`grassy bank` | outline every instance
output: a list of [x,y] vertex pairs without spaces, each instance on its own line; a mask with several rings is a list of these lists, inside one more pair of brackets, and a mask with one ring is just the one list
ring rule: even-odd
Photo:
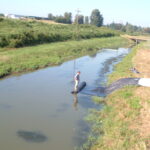
[[120,37],[114,37],[110,38],[92,39],[87,40],[75,41],[60,42],[56,43],[46,44],[36,46],[28,47],[13,49],[0,48],[0,77],[3,77],[10,74],[34,70],[48,66],[55,65],[57,65],[67,60],[70,60],[74,58],[88,54],[91,54],[102,48],[111,48],[124,47],[129,45],[130,41],[127,40]]
[[10,48],[35,45],[45,43],[50,43],[54,42],[70,40],[83,39],[97,38],[108,37],[119,35],[119,32],[105,27],[99,27],[88,25],[79,25],[78,29],[78,31],[76,25],[70,24],[72,25],[54,24],[49,24],[31,20],[22,20],[8,19],[0,18],[0,47],[12,47]]
[[[92,131],[93,137],[90,136],[88,143],[85,144],[82,149],[87,150],[86,146],[90,146],[89,150],[148,150],[150,147],[150,133],[146,133],[150,130],[150,124],[148,124],[147,129],[142,129],[146,127],[147,123],[143,121],[143,119],[147,114],[150,119],[149,114],[150,114],[149,110],[150,93],[148,88],[142,87],[127,86],[127,87],[114,92],[104,99],[99,99],[101,98],[96,97],[96,102],[100,102],[105,103],[103,110],[99,111],[95,110],[91,110],[90,114],[86,119],[92,123]],[[124,60],[115,67],[115,71],[109,76],[109,83],[110,83],[120,78],[127,77],[137,77],[135,74],[131,73],[129,69],[134,66],[136,66],[137,62],[133,62],[133,57],[142,50],[145,49],[150,48],[150,44],[142,43],[141,44],[133,48],[132,52],[124,58]],[[142,109],[145,115],[145,116],[142,116]],[[142,89],[141,93],[138,91]],[[138,56],[142,58],[142,55]],[[141,94],[145,92],[147,94]],[[148,118],[146,122],[149,122]],[[141,127],[142,123],[144,125]],[[143,131],[143,134],[140,133]],[[145,109],[145,105],[147,106]],[[143,64],[144,66],[144,61]]]

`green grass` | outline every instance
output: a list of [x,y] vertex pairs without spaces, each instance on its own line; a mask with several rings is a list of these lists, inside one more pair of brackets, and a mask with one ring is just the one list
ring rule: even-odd
[[133,75],[130,70],[133,66],[134,67],[132,63],[132,59],[135,55],[137,51],[137,49],[138,49],[143,45],[141,44],[139,45],[138,45],[132,49],[132,53],[131,51],[130,54],[125,57],[122,62],[117,65],[116,65],[114,70],[116,70],[110,75],[109,76],[109,83],[110,83],[116,80],[121,77],[133,77]]
[[[90,112],[86,119],[88,121],[92,124],[91,134],[96,137],[94,141],[93,140],[91,144],[85,144],[90,146],[86,149],[83,150],[135,150],[133,149],[144,150],[146,146],[144,142],[144,139],[140,138],[139,132],[134,127],[134,125],[138,119],[139,113],[140,115],[140,110],[142,107],[140,102],[140,98],[133,94],[135,89],[138,87],[132,86],[128,86],[114,92],[102,100],[105,101],[105,105],[103,109],[101,110],[94,110],[90,111]],[[134,57],[136,53],[139,48],[143,47],[143,43],[140,43],[142,44],[136,46],[132,50],[123,60],[123,61],[115,66],[115,71],[110,75],[109,76],[109,83],[111,83],[119,78],[124,77],[133,77],[133,75],[129,70],[131,66],[132,68],[132,61],[133,55]],[[94,101],[98,102],[102,99],[94,96]],[[88,140],[87,143],[89,142]]]
[[93,102],[97,104],[104,103],[105,103],[105,98],[101,97],[93,96],[92,98]]
[[49,66],[56,65],[57,65],[67,60],[70,60],[77,57],[89,54],[93,54],[94,53],[98,50],[102,48],[116,48],[122,46],[127,46],[129,43],[129,41],[124,39],[120,37],[113,37],[111,38],[107,38],[93,39],[77,41],[58,42],[56,43],[46,44],[35,46],[21,48],[13,49],[4,48],[0,48],[0,77],[3,77],[10,74],[15,73],[30,71]]
[[79,30],[77,34],[77,32],[76,25],[70,25],[52,24],[48,24],[35,21],[20,20],[10,19],[3,19],[1,20],[0,21],[0,47],[9,47],[13,48],[14,47],[20,47],[34,45],[45,43],[49,43],[61,41],[72,40],[84,39],[97,38],[107,37],[118,36],[120,33],[117,31],[115,31],[105,27],[99,27],[88,25],[79,25]]

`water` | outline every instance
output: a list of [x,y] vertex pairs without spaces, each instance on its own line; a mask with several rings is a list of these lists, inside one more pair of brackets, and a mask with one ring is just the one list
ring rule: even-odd
[[123,48],[118,51],[109,49],[101,51],[95,55],[91,56],[86,56],[70,61],[66,62],[59,66],[51,67],[34,72],[18,76],[8,78],[0,81],[0,148],[4,150],[65,150],[73,150],[75,146],[79,146],[85,142],[87,134],[90,128],[88,124],[83,119],[86,115],[89,108],[95,108],[99,109],[102,107],[95,104],[91,101],[91,96],[80,94],[76,97],[70,93],[73,88],[73,84],[74,64],[75,63],[75,71],[81,70],[81,81],[87,81],[87,88],[90,87],[102,85],[106,83],[106,75],[112,71],[113,65],[120,61],[124,55],[128,54],[128,49]]

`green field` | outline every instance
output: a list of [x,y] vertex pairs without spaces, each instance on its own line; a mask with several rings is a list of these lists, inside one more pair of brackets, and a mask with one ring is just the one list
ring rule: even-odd
[[35,45],[45,43],[49,43],[61,41],[75,40],[84,39],[96,38],[109,37],[119,35],[119,32],[114,30],[103,27],[98,27],[90,25],[73,25],[54,24],[50,24],[34,21],[35,20],[30,21],[26,20],[22,20],[8,19],[0,18],[0,47],[11,47],[11,48],[15,47],[19,47]]
[[129,45],[130,41],[120,37],[113,37],[109,38],[99,38],[86,40],[76,41],[58,42],[49,44],[45,44],[34,46],[21,48],[13,49],[4,48],[0,48],[0,77],[3,77],[10,74],[34,70],[48,66],[55,65],[57,65],[67,60],[70,60],[77,57],[89,54],[93,54],[94,53],[98,50],[102,48],[112,48],[125,47]]

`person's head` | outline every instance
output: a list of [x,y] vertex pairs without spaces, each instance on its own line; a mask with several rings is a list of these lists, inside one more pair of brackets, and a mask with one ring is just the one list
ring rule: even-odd
[[79,71],[76,73],[80,74],[82,72]]

